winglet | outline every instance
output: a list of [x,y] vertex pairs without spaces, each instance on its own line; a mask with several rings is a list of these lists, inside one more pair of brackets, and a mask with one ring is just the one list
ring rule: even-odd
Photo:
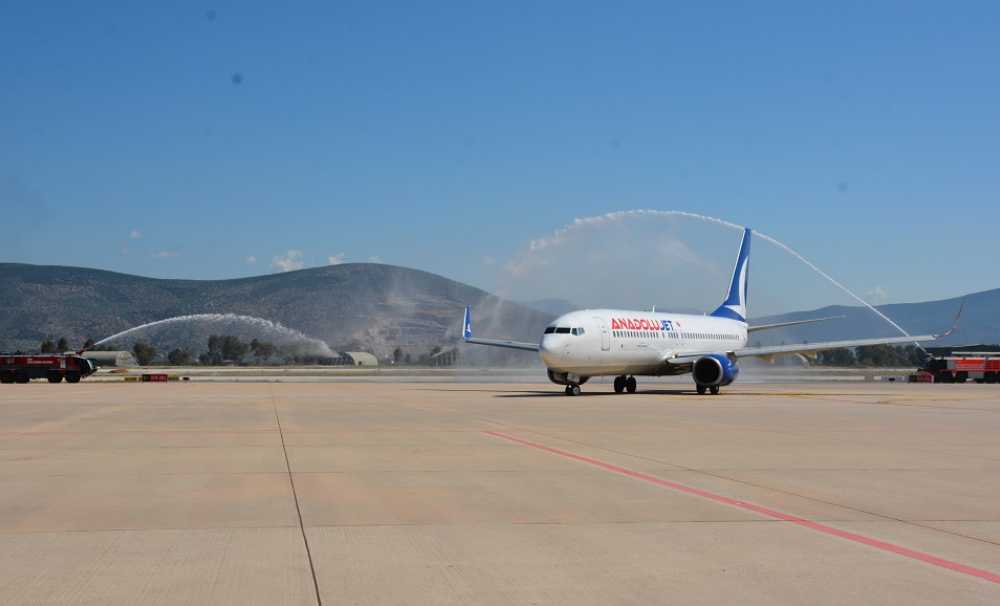
[[463,339],[467,340],[471,339],[473,335],[472,331],[471,316],[471,306],[466,306],[465,308],[463,326]]
[[958,311],[955,317],[952,327],[944,333],[938,336],[938,338],[942,338],[950,336],[958,327],[964,308],[966,302],[966,298],[963,298]]

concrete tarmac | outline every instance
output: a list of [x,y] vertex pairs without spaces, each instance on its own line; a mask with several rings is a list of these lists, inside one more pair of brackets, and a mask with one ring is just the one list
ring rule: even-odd
[[1000,604],[1000,385],[823,384],[730,386],[720,397],[698,396],[685,384],[653,384],[650,392],[615,396],[606,385],[586,385],[582,397],[565,397],[555,385],[451,383],[205,383],[139,384],[85,382],[78,385],[5,385],[0,388],[0,604],[702,604]]

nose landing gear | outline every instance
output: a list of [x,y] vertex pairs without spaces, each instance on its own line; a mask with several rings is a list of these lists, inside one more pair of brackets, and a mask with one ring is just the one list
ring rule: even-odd
[[629,393],[635,393],[637,389],[637,383],[634,376],[625,376],[623,375],[615,377],[613,385],[615,393],[621,393],[625,391]]
[[571,384],[566,386],[565,391],[566,396],[576,396],[580,395],[581,391],[581,387],[577,384]]
[[711,395],[718,395],[720,392],[720,386],[716,385],[709,385],[697,384],[696,387],[697,392],[699,395],[703,395],[707,392],[711,393]]

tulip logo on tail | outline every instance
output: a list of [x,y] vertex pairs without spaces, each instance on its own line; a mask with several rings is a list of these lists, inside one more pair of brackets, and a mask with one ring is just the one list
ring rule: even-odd
[[467,340],[472,338],[471,317],[471,307],[467,306],[465,309],[464,321],[463,326],[463,337]]
[[746,321],[748,309],[748,282],[750,245],[752,230],[746,227],[744,234],[727,298],[710,316],[733,319],[742,322]]

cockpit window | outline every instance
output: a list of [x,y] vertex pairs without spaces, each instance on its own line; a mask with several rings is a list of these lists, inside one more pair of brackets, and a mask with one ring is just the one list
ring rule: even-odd
[[554,331],[558,334],[567,334],[571,332],[569,327],[557,327]]
[[580,336],[584,334],[585,332],[583,327],[577,327],[572,329],[572,334],[575,335]]
[[544,333],[545,334],[551,334],[555,332],[557,327],[553,326],[549,326],[545,328]]

